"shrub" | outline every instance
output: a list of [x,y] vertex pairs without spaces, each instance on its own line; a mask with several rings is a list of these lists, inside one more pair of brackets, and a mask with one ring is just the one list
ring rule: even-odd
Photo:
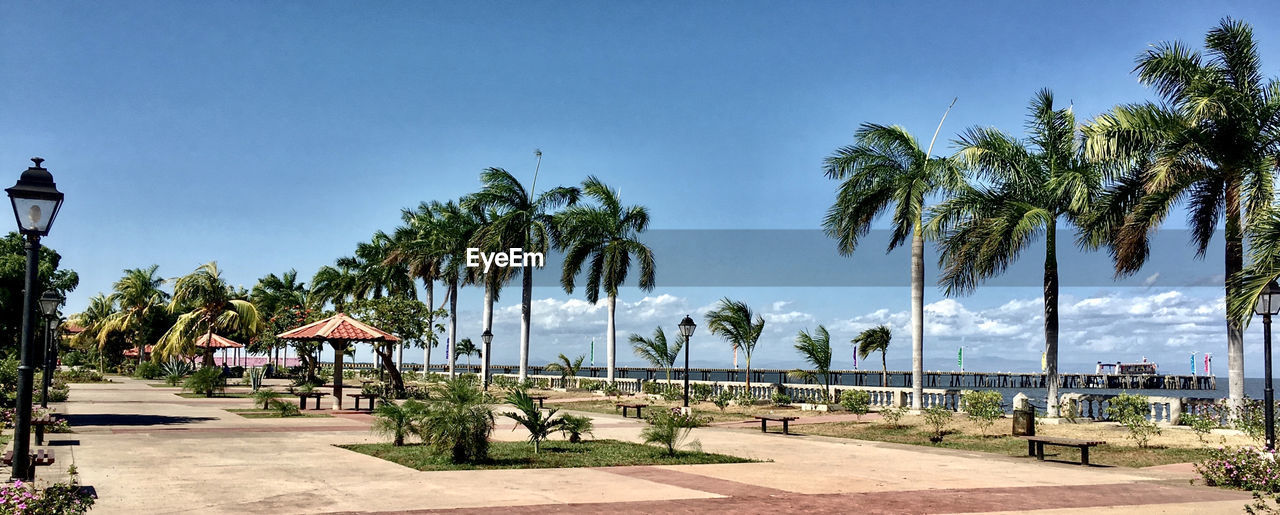
[[[693,426],[688,425],[688,420],[675,416],[670,412],[659,410],[648,418],[649,426],[642,430],[641,435],[645,444],[657,444],[665,447],[668,455],[674,456],[692,431]],[[698,443],[694,442],[695,448]]]
[[135,376],[142,379],[150,380],[159,378],[163,376],[163,371],[160,365],[147,361],[143,361],[135,370]]
[[661,385],[653,381],[641,381],[641,393],[649,395],[658,395],[663,393],[665,389],[665,385]]
[[65,382],[59,379],[55,379],[51,384],[48,394],[48,398],[49,402],[66,402],[69,397],[69,387]]
[[194,366],[189,362],[176,357],[172,357],[165,363],[161,367],[162,371],[165,376],[176,376],[180,379],[194,372],[195,370]]
[[775,391],[771,398],[771,402],[776,406],[789,406],[792,400],[790,396],[780,391]]
[[68,483],[56,483],[40,491],[35,484],[18,480],[11,484],[0,482],[0,514],[42,515],[47,514],[70,515],[81,515],[88,512],[95,502],[93,496],[81,490],[75,466],[68,467],[69,479]]
[[[1260,443],[1265,439],[1265,407],[1263,401],[1254,399],[1245,399],[1243,403],[1234,413],[1234,427],[1244,433],[1251,438]],[[1277,409],[1280,407],[1280,402],[1277,402]],[[1276,411],[1280,413],[1280,408]]]
[[253,397],[255,404],[261,404],[264,410],[270,409],[270,404],[271,402],[280,398],[281,394],[269,388],[260,389],[253,393],[252,397]]
[[736,393],[733,398],[734,401],[740,405],[752,405],[756,400],[755,396],[751,394],[748,390],[744,388]]
[[711,398],[713,390],[712,386],[704,383],[699,383],[690,385],[690,396],[697,401],[705,401]]
[[722,411],[725,409],[734,398],[733,393],[727,388],[725,388],[716,396],[712,400],[715,405]]
[[104,378],[102,374],[93,369],[73,367],[68,370],[60,370],[55,373],[55,379],[61,379],[68,383],[89,383],[104,382]]
[[974,420],[981,428],[983,435],[999,419],[1003,418],[1004,414],[1002,406],[1003,396],[996,390],[984,390],[982,391],[966,391],[962,393],[961,406],[966,413],[969,419]]
[[225,390],[225,380],[220,369],[213,367],[207,367],[199,370],[190,375],[185,381],[183,387],[196,393],[201,394],[207,397],[211,397],[216,393]]
[[670,401],[683,400],[683,390],[681,386],[671,385],[664,388],[661,394],[663,400]]
[[72,367],[96,365],[97,361],[96,356],[92,355],[96,350],[96,346],[90,350],[80,351],[82,350],[71,350],[61,355],[61,360],[62,364]]
[[280,417],[288,417],[300,415],[300,410],[298,406],[290,402],[277,399],[270,402],[271,409],[276,410],[279,414]]
[[1218,427],[1217,422],[1209,416],[1199,414],[1187,413],[1180,416],[1180,424],[1189,426],[1197,436],[1200,442],[1205,442],[1204,436],[1208,434],[1214,429]]
[[1209,457],[1194,466],[1196,470],[1209,486],[1216,486],[1266,492],[1280,492],[1280,467],[1276,466],[1274,452],[1248,447],[1230,448],[1211,449]]
[[871,399],[869,392],[862,390],[846,390],[842,392],[840,399],[840,404],[848,410],[856,415],[859,421],[861,416],[869,412]]
[[615,384],[611,383],[606,383],[602,388],[602,390],[606,395],[611,396],[618,397],[622,395],[621,391]]
[[331,382],[333,378],[333,369],[329,367],[318,368],[315,375],[318,382],[322,385]]
[[529,440],[533,445],[535,455],[539,452],[541,441],[546,439],[551,433],[562,428],[563,420],[554,417],[559,409],[551,409],[545,412],[539,408],[525,390],[519,389],[509,392],[505,401],[513,406],[518,410],[514,412],[504,412],[503,415],[514,420],[529,432]]
[[594,428],[592,420],[589,417],[566,414],[561,416],[562,424],[560,428],[563,435],[572,443],[581,443],[583,434],[590,434],[594,436],[592,432]]
[[578,387],[585,390],[590,391],[599,391],[602,387],[602,383],[598,381],[586,379],[580,379],[578,382]]
[[453,379],[448,379],[437,385],[431,396],[437,400],[428,405],[421,422],[419,433],[424,443],[437,452],[450,454],[452,461],[456,463],[480,461],[488,457],[489,440],[494,424],[494,416],[487,396],[471,381],[460,377]]
[[374,411],[374,421],[371,429],[376,433],[391,436],[393,440],[393,446],[404,446],[406,435],[419,432],[419,423],[426,410],[426,405],[416,400],[407,400],[401,405],[383,399]]
[[1128,430],[1131,438],[1133,438],[1140,448],[1146,448],[1149,440],[1152,436],[1161,434],[1161,431],[1155,422],[1147,420],[1146,415],[1149,411],[1149,400],[1147,396],[1122,393],[1109,401],[1106,413],[1110,419],[1118,422]]
[[895,428],[900,426],[900,422],[906,411],[903,407],[890,406],[881,409],[879,412],[882,418],[890,425]]
[[952,411],[940,405],[935,405],[923,410],[923,414],[926,425],[932,428],[933,434],[930,441],[940,442],[946,431],[949,425],[953,415]]

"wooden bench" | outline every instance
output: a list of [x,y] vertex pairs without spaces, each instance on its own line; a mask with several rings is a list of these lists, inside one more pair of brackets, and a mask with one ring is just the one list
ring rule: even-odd
[[529,398],[537,402],[538,408],[541,409],[544,407],[543,404],[544,401],[550,397],[543,395],[531,395]]
[[782,422],[783,426],[782,434],[789,435],[789,422],[798,419],[798,417],[792,416],[782,416],[758,415],[753,418],[760,420],[762,433],[767,431],[767,424],[769,421]]
[[306,410],[307,399],[310,398],[315,400],[315,409],[317,410],[321,409],[320,398],[329,394],[322,392],[298,392],[294,394],[299,398],[299,410]]
[[[27,479],[33,479],[35,476],[35,467],[40,466],[48,466],[55,463],[55,458],[53,450],[49,449],[39,449],[30,453],[29,467]],[[2,463],[6,466],[11,466],[13,461],[14,452],[11,450],[4,452]]]
[[621,408],[623,413],[624,418],[627,418],[628,409],[634,409],[636,413],[636,418],[642,418],[642,408],[649,406],[648,404],[638,403],[616,403],[614,408]]
[[1084,440],[1039,436],[1018,436],[1020,438],[1028,441],[1028,456],[1036,456],[1038,460],[1044,460],[1044,446],[1049,445],[1067,447],[1075,447],[1079,449],[1081,454],[1081,465],[1085,466],[1089,465],[1089,449],[1094,446],[1106,444],[1105,441]]
[[36,436],[36,445],[44,445],[45,426],[52,426],[61,422],[50,414],[44,414],[32,420],[32,426],[34,427]]
[[355,407],[352,409],[359,411],[360,409],[360,403],[361,399],[368,399],[368,405],[367,410],[372,411],[374,407],[374,403],[379,396],[376,394],[368,394],[360,393],[358,394],[347,394],[348,397],[352,397],[355,401]]

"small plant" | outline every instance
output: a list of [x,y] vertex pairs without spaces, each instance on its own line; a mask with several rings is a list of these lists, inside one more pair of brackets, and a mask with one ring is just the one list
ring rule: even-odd
[[519,389],[509,393],[506,398],[506,402],[513,405],[519,411],[502,413],[505,416],[511,418],[530,432],[529,440],[533,445],[535,455],[539,452],[540,442],[545,439],[553,432],[560,429],[564,423],[562,419],[553,418],[558,410],[552,409],[544,413],[535,403],[525,390]]
[[664,389],[664,385],[660,385],[659,383],[652,381],[641,381],[641,393],[648,395],[658,395],[662,393]]
[[33,514],[82,515],[90,510],[95,502],[93,496],[83,491],[78,482],[78,475],[73,465],[68,470],[69,480],[65,483],[56,483],[43,489],[37,488],[36,484],[19,480],[11,484],[0,482],[0,514]]
[[594,428],[592,420],[589,417],[566,414],[561,416],[562,425],[560,429],[563,435],[565,435],[568,441],[572,443],[580,443],[582,440],[582,435],[587,434],[594,436],[592,432]]
[[690,385],[690,393],[692,400],[703,401],[710,400],[713,390],[711,385],[703,383],[699,383]]
[[419,433],[424,443],[438,453],[447,453],[453,463],[476,462],[488,457],[489,439],[494,423],[494,416],[489,403],[489,398],[473,382],[459,377],[455,379],[447,379],[436,385],[431,395],[435,401],[429,404],[421,422]]
[[855,415],[859,421],[861,416],[869,412],[871,400],[869,392],[862,390],[846,390],[841,393],[840,404]]
[[[641,435],[645,444],[657,444],[665,447],[668,456],[674,456],[692,431],[693,426],[688,425],[688,421],[675,416],[671,413],[660,410],[648,418],[649,426],[642,430]],[[694,442],[693,446],[697,447],[698,443]]]
[[382,400],[374,411],[375,419],[371,429],[376,433],[391,436],[393,440],[393,446],[399,447],[404,445],[406,436],[413,433],[419,432],[419,421],[426,411],[426,404],[415,400],[407,400],[402,405],[386,400]]
[[[161,366],[163,374],[167,377],[177,376],[180,382],[182,378],[195,372],[194,366],[189,362],[176,357],[172,357],[165,363]],[[171,384],[176,386],[176,383]]]
[[598,381],[586,379],[580,379],[578,382],[578,387],[585,390],[590,391],[599,391],[602,387],[602,383]]
[[675,401],[683,399],[683,389],[677,386],[672,385],[664,388],[661,394],[664,401]]
[[263,380],[265,377],[265,369],[261,367],[254,367],[245,370],[244,375],[253,391],[259,391],[262,385]]
[[1210,449],[1210,456],[1203,461],[1195,465],[1196,472],[1200,474],[1208,485],[1270,493],[1280,492],[1280,471],[1276,471],[1275,452],[1249,447],[1232,448]]
[[1218,427],[1217,422],[1208,416],[1198,414],[1189,413],[1181,415],[1180,423],[1189,426],[1197,436],[1200,442],[1205,442],[1205,435],[1209,434],[1211,430]]
[[982,391],[968,391],[962,392],[961,405],[970,420],[974,420],[981,428],[984,437],[988,429],[999,419],[1003,418],[1004,414],[1002,407],[1003,397],[997,390],[984,390]]
[[162,377],[164,373],[161,366],[148,360],[138,365],[134,372],[135,376],[142,379],[149,380],[156,379]]
[[751,406],[756,400],[755,396],[751,394],[749,390],[744,388],[736,393],[732,399],[739,405]]
[[1146,448],[1149,440],[1153,436],[1161,434],[1161,430],[1155,422],[1147,420],[1146,415],[1149,410],[1149,400],[1147,396],[1122,393],[1109,401],[1106,413],[1110,419],[1118,422],[1127,429],[1140,448]]
[[713,404],[722,411],[727,407],[734,398],[733,393],[727,388],[722,390],[719,394],[712,399]]
[[213,367],[205,367],[191,374],[184,382],[184,389],[188,389],[195,393],[204,395],[206,397],[213,397],[215,393],[222,392],[225,388],[225,380],[220,369]]
[[606,395],[616,397],[620,397],[622,394],[621,390],[613,383],[606,383],[602,388],[602,390]]
[[300,410],[298,406],[292,403],[277,399],[270,402],[271,409],[276,410],[281,418],[296,416],[300,415]]
[[949,409],[939,405],[935,405],[923,410],[923,414],[926,425],[932,428],[933,435],[929,438],[932,443],[940,443],[951,421],[953,414]]
[[771,398],[771,402],[776,406],[789,406],[792,400],[789,395],[780,391],[775,390]]
[[271,402],[280,398],[281,394],[269,388],[264,389],[260,389],[253,393],[253,397],[255,405],[260,404],[262,405],[264,410],[270,409],[270,404]]

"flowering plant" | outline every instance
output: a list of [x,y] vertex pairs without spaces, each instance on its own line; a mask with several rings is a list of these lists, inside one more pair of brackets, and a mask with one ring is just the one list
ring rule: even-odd
[[81,515],[89,511],[94,503],[93,496],[81,490],[77,482],[77,476],[73,466],[70,471],[70,481],[66,483],[57,483],[42,490],[38,489],[35,484],[18,480],[11,484],[0,484],[0,515]]
[[1251,447],[1221,448],[1211,451],[1210,457],[1195,465],[1196,470],[1205,480],[1207,485],[1266,492],[1280,492],[1280,467],[1276,462],[1275,452]]

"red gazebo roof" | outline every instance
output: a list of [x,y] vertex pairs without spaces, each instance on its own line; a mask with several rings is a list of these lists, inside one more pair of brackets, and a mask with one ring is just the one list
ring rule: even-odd
[[212,348],[216,349],[231,348],[243,348],[244,345],[218,335],[214,334],[212,336],[213,345],[209,345],[206,336],[202,335],[196,339],[195,346],[203,348]]
[[359,321],[343,313],[339,313],[331,317],[282,333],[276,336],[281,339],[300,340],[361,341],[399,341],[399,338],[389,333]]
[[[129,348],[123,351],[123,355],[126,357],[137,357],[137,351],[136,347],[132,348]],[[144,352],[148,354],[152,352],[154,345],[146,345],[144,348]]]

